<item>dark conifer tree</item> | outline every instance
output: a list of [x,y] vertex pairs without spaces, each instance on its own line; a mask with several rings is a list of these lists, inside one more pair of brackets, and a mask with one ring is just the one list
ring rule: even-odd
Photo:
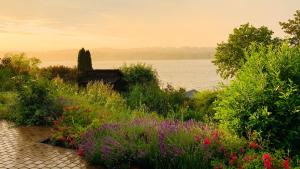
[[87,49],[87,51],[83,48],[79,51],[78,56],[78,63],[77,68],[78,66],[78,72],[80,73],[92,70],[92,64],[91,55],[89,51]]

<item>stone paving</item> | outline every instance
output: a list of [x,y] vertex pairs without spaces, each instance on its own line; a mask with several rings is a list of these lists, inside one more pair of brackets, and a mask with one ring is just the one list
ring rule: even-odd
[[51,131],[49,128],[39,127],[15,127],[14,124],[4,121],[0,121],[0,169],[35,169],[39,168],[48,169],[94,169],[94,167],[90,166],[82,159],[77,155],[75,151],[71,150],[40,143],[51,135]]

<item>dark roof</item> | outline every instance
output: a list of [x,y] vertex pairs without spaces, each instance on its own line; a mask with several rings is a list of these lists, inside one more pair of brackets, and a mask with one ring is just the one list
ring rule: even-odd
[[79,75],[79,80],[78,78],[79,83],[84,84],[86,84],[91,81],[102,81],[105,83],[109,83],[113,84],[115,83],[122,78],[122,73],[120,70],[116,69],[95,69],[97,70],[88,71],[84,72]]
[[198,91],[194,89],[190,90],[185,93],[185,96],[189,98],[193,98]]

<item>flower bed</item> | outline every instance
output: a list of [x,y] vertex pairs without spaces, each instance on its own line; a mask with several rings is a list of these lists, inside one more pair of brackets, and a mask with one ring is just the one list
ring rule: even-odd
[[103,165],[109,168],[128,168],[133,165],[137,165],[146,168],[164,169],[177,168],[188,169],[197,168],[204,169],[213,168],[217,169],[226,168],[264,168],[268,169],[275,168],[279,169],[282,168],[286,169],[290,168],[288,158],[284,158],[284,155],[279,153],[272,154],[267,152],[264,148],[253,141],[248,144],[245,140],[240,139],[223,130],[217,129],[216,127],[199,123],[194,121],[183,122],[175,120],[161,120],[153,118],[139,118],[128,122],[111,124],[103,124],[100,128],[88,130],[82,137],[82,142],[78,150],[78,154],[85,157],[90,162],[97,165]]

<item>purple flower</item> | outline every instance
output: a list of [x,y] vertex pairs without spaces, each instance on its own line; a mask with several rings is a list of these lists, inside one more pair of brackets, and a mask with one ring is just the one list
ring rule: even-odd
[[184,150],[176,145],[173,145],[172,148],[172,152],[175,157],[181,156],[184,152]]
[[101,155],[102,153],[102,158],[106,160],[110,158],[113,158],[114,153],[119,154],[123,151],[122,146],[118,141],[111,137],[108,136],[103,138],[103,143],[100,149]]
[[165,142],[165,136],[163,132],[159,132],[159,145],[161,154],[163,154],[165,156],[167,154],[166,150],[166,146],[164,140]]
[[117,129],[121,126],[118,124],[103,124],[99,129],[98,131],[101,132],[106,131],[108,131],[106,130],[111,131],[115,129]]

